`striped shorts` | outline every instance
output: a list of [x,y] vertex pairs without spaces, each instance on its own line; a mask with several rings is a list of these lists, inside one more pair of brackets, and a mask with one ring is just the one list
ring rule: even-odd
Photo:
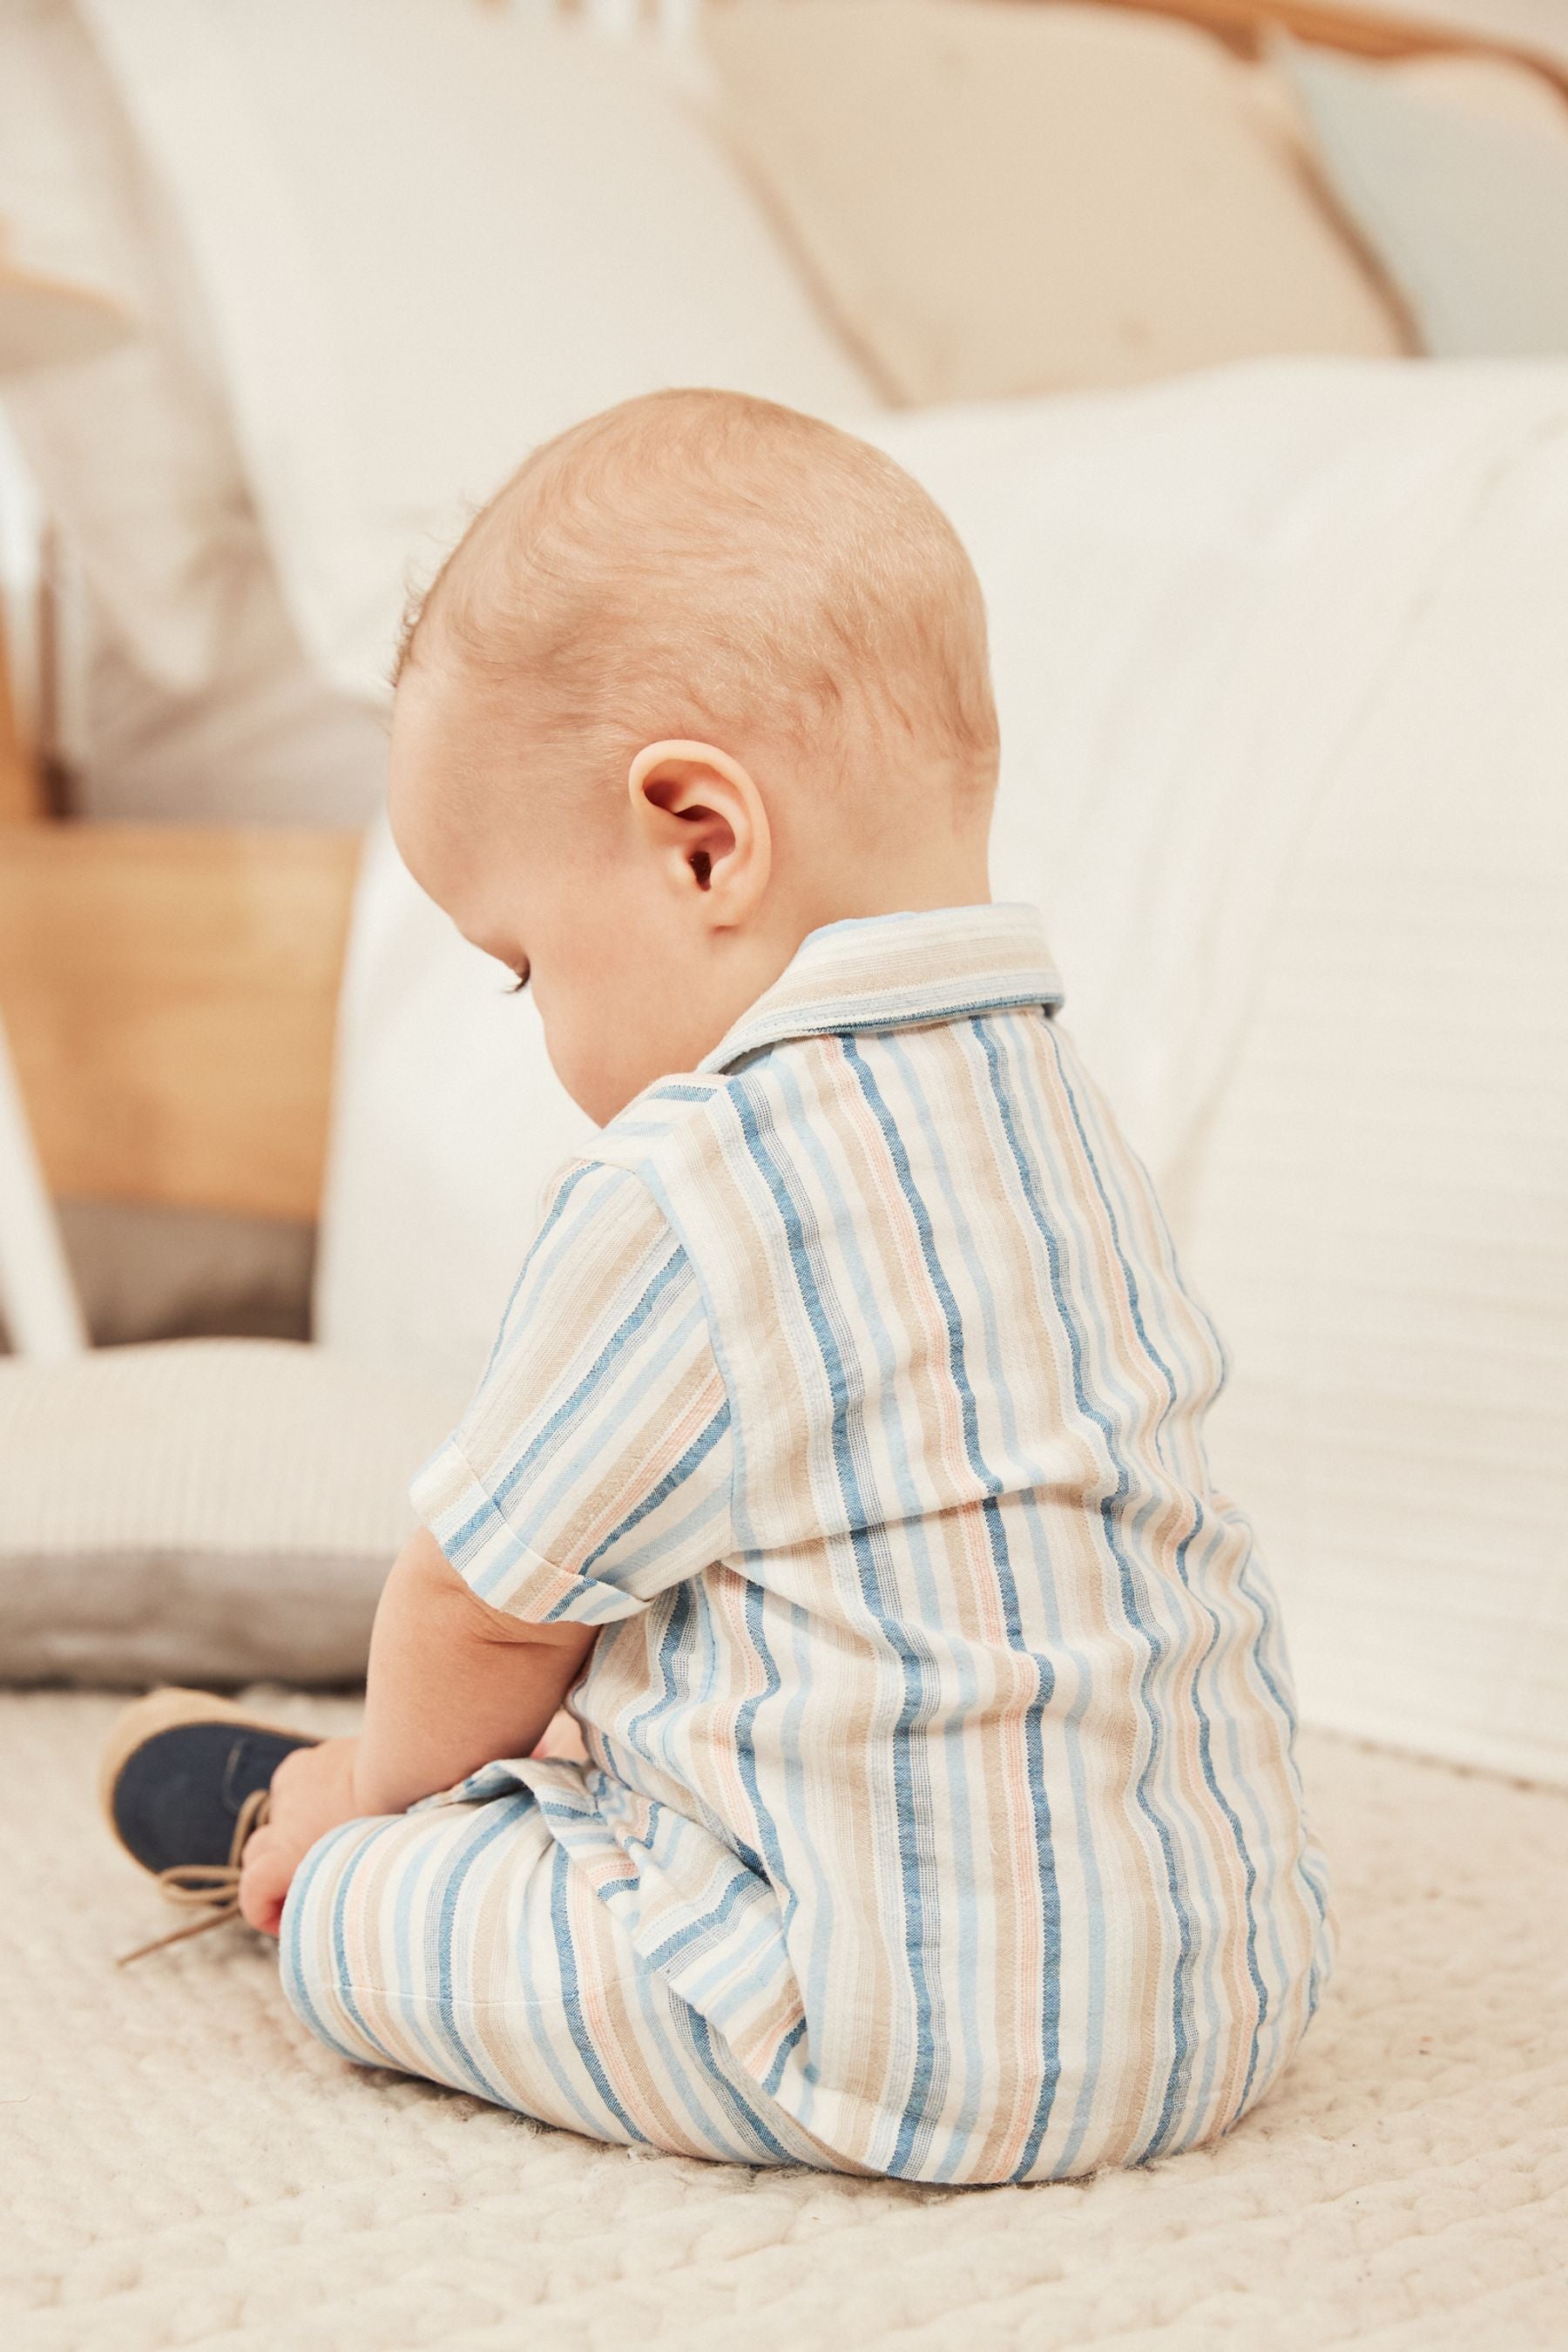
[[301,2021],[337,2054],[360,2065],[396,2069],[599,2140],[746,2165],[800,2164],[850,2170],[805,2133],[739,2068],[718,2032],[640,1958],[619,1924],[553,1840],[531,1793],[522,1789],[479,1802],[440,1798],[405,1815],[353,1820],[328,1834],[307,1855],[290,1889],[280,1932],[284,1990]]

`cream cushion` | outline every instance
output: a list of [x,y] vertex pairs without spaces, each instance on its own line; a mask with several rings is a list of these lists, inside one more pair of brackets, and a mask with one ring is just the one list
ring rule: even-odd
[[404,593],[533,444],[606,404],[666,384],[704,383],[763,394],[808,410],[859,412],[875,404],[872,388],[812,301],[740,173],[679,95],[657,46],[452,0],[80,0],[193,251],[250,476],[296,627],[327,673],[352,691],[383,698]]
[[1402,347],[1390,309],[1312,192],[1279,110],[1217,42],[1186,26],[1080,6],[1022,7],[994,0],[795,0],[788,5],[712,11],[708,34],[731,135],[790,226],[843,321],[894,395],[911,404],[1128,383],[1250,354],[1311,352],[1389,355]]
[[376,1598],[394,1555],[414,1524],[405,1494],[410,1475],[445,1433],[445,1403],[412,1377],[336,1361],[314,1346],[266,1341],[197,1341],[106,1350],[58,1365],[0,1361],[0,1681],[72,1680],[135,1685],[160,1679],[235,1682],[269,1674],[322,1685],[362,1675]]

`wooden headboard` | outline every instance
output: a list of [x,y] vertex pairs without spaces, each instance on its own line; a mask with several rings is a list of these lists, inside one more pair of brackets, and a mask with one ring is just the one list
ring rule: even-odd
[[1394,60],[1428,55],[1461,53],[1493,56],[1526,65],[1549,78],[1568,96],[1568,67],[1549,54],[1470,27],[1460,28],[1325,0],[1098,0],[1099,5],[1174,17],[1215,34],[1247,55],[1259,54],[1270,32],[1284,32],[1309,44],[1375,59]]
[[[1270,32],[1285,32],[1306,43],[1368,58],[1388,60],[1454,53],[1492,56],[1530,67],[1555,84],[1568,100],[1568,60],[1523,43],[1490,34],[1482,26],[1445,24],[1347,0],[1092,0],[1094,5],[1173,17],[1215,35],[1243,56],[1260,55]],[[758,0],[554,0],[555,14],[582,17],[613,34],[646,25],[658,26],[676,43],[689,37],[704,5],[758,5]],[[1060,5],[1060,0],[1016,0],[1022,5]],[[1469,0],[1479,19],[1485,0]],[[512,5],[516,0],[488,0],[488,5]]]
[[48,1187],[59,1197],[144,1202],[311,1220],[319,1206],[327,1145],[336,1005],[359,844],[353,833],[0,820],[0,1002]]
[[0,1012],[46,1181],[56,1197],[187,1206],[309,1221],[318,1214],[327,1150],[337,1002],[360,837],[342,831],[76,822],[53,815],[41,759],[12,704],[3,628],[0,632]]
[[[1478,26],[1458,26],[1353,5],[1353,0],[1092,0],[1095,5],[1173,18],[1211,33],[1243,56],[1260,56],[1271,33],[1284,32],[1306,43],[1375,60],[1392,60],[1445,54],[1488,56],[1529,67],[1554,84],[1568,100],[1568,60],[1526,44],[1493,35]],[[692,0],[575,0],[574,12],[612,26],[640,18],[678,28],[691,23],[697,12]],[[1059,5],[1059,0],[1016,0],[1020,5]],[[1479,17],[1481,0],[1470,0]]]

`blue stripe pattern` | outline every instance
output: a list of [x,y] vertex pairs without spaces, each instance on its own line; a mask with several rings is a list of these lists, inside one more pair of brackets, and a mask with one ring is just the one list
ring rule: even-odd
[[649,1089],[561,1175],[465,1421],[415,1482],[415,1504],[472,1588],[498,1609],[603,1629],[574,1701],[590,1762],[507,1759],[401,1821],[351,1827],[310,1862],[286,1920],[287,1978],[301,2016],[344,2055],[401,2065],[605,2138],[750,2162],[803,2161],[946,2184],[1033,2180],[1149,2160],[1227,2131],[1275,2081],[1304,2032],[1332,1964],[1336,1927],[1294,1762],[1294,1706],[1271,1584],[1246,1517],[1210,1486],[1203,1428],[1226,1371],[1213,1324],[1185,1287],[1157,1200],[1057,1018],[1061,994],[1032,909],[990,905],[839,923],[818,931],[698,1070]]

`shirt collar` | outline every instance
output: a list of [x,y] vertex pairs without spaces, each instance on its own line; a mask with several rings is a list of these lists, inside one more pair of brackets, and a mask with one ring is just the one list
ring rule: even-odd
[[1011,1007],[1039,1006],[1053,1013],[1062,1003],[1062,989],[1034,908],[1005,902],[838,920],[809,934],[783,974],[739,1019],[698,1067],[704,1072],[726,1072],[750,1054],[790,1038],[890,1029],[959,1019]]

